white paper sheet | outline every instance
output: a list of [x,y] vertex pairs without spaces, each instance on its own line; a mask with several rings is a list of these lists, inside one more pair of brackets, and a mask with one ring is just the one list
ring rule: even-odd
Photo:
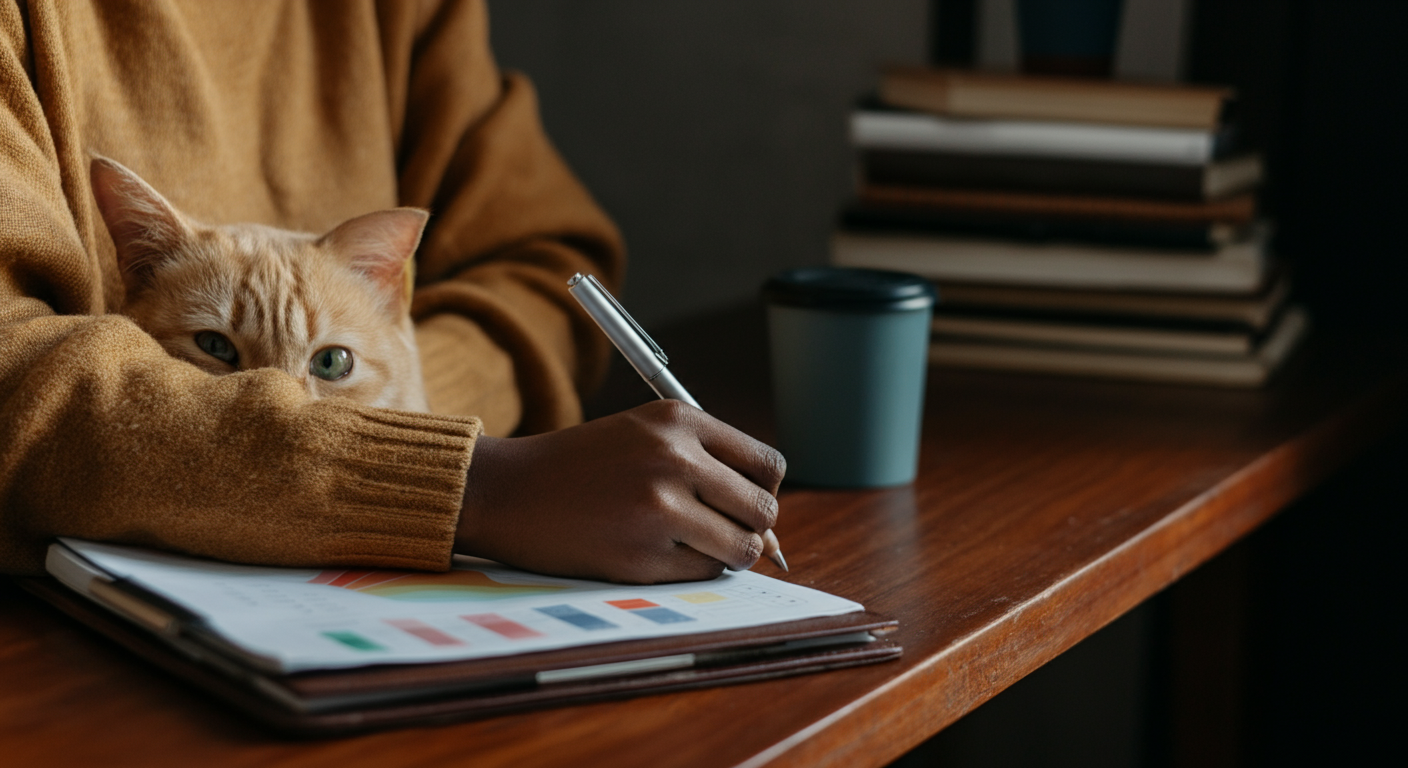
[[479,559],[457,558],[453,570],[443,574],[397,571],[287,569],[236,565],[173,555],[144,549],[64,539],[62,543],[112,575],[133,581],[203,617],[208,626],[230,643],[286,672],[392,663],[418,663],[480,658],[624,640],[709,632],[861,611],[861,604],[751,572],[728,572],[713,581],[647,586],[629,586],[535,575]]

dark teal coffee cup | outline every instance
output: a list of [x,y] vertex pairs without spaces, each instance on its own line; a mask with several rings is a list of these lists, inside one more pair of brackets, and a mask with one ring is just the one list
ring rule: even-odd
[[846,488],[898,486],[912,482],[917,471],[930,323],[937,295],[931,283],[915,275],[875,270],[822,267],[787,270],[769,279],[762,290],[767,304],[778,448],[787,459],[787,481],[804,485]]

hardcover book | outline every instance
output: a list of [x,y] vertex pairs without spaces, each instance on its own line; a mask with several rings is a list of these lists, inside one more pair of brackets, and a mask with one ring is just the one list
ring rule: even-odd
[[1132,317],[1109,317],[1087,316],[1067,317],[1030,313],[1006,313],[987,310],[968,311],[953,308],[933,317],[930,326],[935,339],[960,340],[1217,357],[1243,357],[1252,353],[1264,340],[1265,330],[1237,323],[1223,323],[1177,319],[1166,320]]
[[1126,196],[1188,201],[1218,200],[1254,189],[1263,179],[1263,165],[1259,154],[1243,154],[1203,164],[1157,163],[894,150],[864,150],[859,158],[862,183],[882,185],[913,186],[1100,196]]
[[935,207],[880,205],[853,204],[843,210],[840,219],[841,229],[854,232],[930,234],[980,236],[1032,242],[1077,241],[1099,244],[1209,252],[1247,237],[1249,226],[1223,222],[1170,221],[1068,216],[1017,212],[958,210]]
[[1247,388],[1263,386],[1280,369],[1304,336],[1309,326],[1308,315],[1299,307],[1289,307],[1266,335],[1245,351],[1189,349],[1200,344],[1195,340],[1150,335],[1138,340],[1132,332],[1120,338],[1044,338],[1026,342],[989,336],[935,335],[930,344],[929,357],[931,364],[967,368]]
[[882,74],[879,96],[888,104],[946,115],[985,118],[1011,118],[1211,129],[1220,123],[1226,102],[1234,95],[1229,88],[1137,83],[1096,79],[1002,74],[950,69],[911,67],[891,67]]
[[1135,292],[1125,291],[1067,289],[942,281],[937,285],[942,301],[941,310],[1018,313],[1059,318],[1111,317],[1241,325],[1258,332],[1265,329],[1282,308],[1290,293],[1290,279],[1284,274],[1270,282],[1264,291],[1246,296],[1233,295]]
[[1259,227],[1251,237],[1207,253],[1061,243],[1031,243],[956,236],[864,233],[840,231],[833,236],[832,262],[838,265],[909,272],[935,280],[1058,288],[1177,292],[1242,295],[1256,293],[1264,287],[1270,270],[1266,250],[1268,231]]
[[851,114],[851,142],[858,149],[958,153],[1026,157],[1042,157],[1125,162],[1200,165],[1229,154],[1233,146],[1231,129],[1208,130],[1032,121],[960,119],[907,111],[863,109]]
[[1248,224],[1256,217],[1256,199],[1249,193],[1221,200],[1205,202],[1189,202],[1118,197],[1088,196],[868,184],[860,189],[858,197],[860,203],[868,207],[921,210],[946,213],[1069,218],[1192,224],[1210,224],[1215,223]]

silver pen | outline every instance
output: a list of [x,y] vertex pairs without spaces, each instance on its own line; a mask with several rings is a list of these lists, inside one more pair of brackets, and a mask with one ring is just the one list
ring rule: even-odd
[[[667,368],[668,358],[658,345],[594,276],[577,273],[568,282],[568,290],[632,366],[661,399],[679,400],[699,409],[704,410]],[[788,568],[774,533],[770,529],[762,534],[764,542],[764,553],[784,570]]]
[[633,367],[661,398],[678,400],[703,410],[667,368],[668,358],[660,347],[635,321],[595,277],[578,273],[568,281],[569,291]]

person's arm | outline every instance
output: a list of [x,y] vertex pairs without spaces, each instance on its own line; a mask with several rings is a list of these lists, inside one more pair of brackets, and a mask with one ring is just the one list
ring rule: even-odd
[[[154,546],[240,562],[285,565],[343,565],[447,569],[462,500],[464,481],[479,423],[472,419],[384,411],[341,400],[310,401],[297,382],[276,370],[256,370],[215,378],[171,357],[126,317],[101,314],[116,273],[92,245],[97,224],[87,182],[87,159],[69,113],[46,114],[35,88],[60,105],[65,74],[49,52],[34,52],[16,3],[0,3],[0,252],[0,572],[40,573],[47,542],[60,535]],[[36,11],[31,21],[38,37],[52,20]]]
[[581,422],[580,393],[596,383],[604,371],[609,345],[566,292],[566,280],[575,272],[591,272],[609,284],[618,285],[623,266],[623,246],[616,228],[566,167],[541,128],[533,86],[521,75],[499,73],[489,48],[485,5],[480,1],[423,4],[392,2],[379,5],[393,133],[398,143],[400,204],[430,209],[433,215],[418,254],[418,287],[413,306],[428,393],[433,411],[483,417],[489,435],[536,434]]

